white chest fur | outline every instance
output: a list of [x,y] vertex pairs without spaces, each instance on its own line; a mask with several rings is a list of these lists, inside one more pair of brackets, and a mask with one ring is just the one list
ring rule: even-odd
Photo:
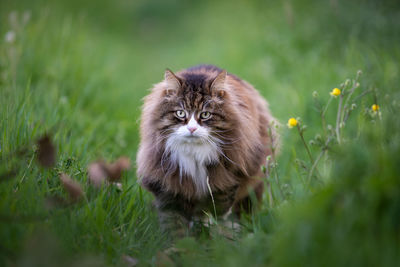
[[208,175],[206,166],[209,164],[218,160],[218,148],[212,144],[195,138],[186,140],[182,140],[179,136],[175,136],[168,139],[166,147],[170,154],[170,159],[179,169],[181,179],[183,175],[185,175],[191,178],[197,190],[197,195],[202,196],[208,193],[207,180]]

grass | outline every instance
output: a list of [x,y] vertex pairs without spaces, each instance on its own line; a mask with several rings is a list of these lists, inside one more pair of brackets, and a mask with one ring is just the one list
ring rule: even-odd
[[[141,265],[173,264],[186,265],[216,265],[237,266],[245,264],[286,266],[297,265],[394,265],[400,256],[398,219],[399,209],[399,121],[397,117],[399,96],[400,28],[398,3],[388,1],[287,1],[268,3],[257,1],[202,1],[198,3],[175,1],[103,1],[1,1],[0,6],[0,172],[0,263],[8,265],[90,265],[123,265],[121,257],[126,254],[138,259]],[[270,180],[274,201],[272,206],[266,193],[262,210],[243,221],[244,231],[232,242],[215,232],[211,238],[187,238],[173,243],[160,233],[155,211],[151,207],[152,196],[137,185],[134,167],[122,176],[122,191],[113,186],[97,190],[87,185],[86,165],[99,158],[113,160],[124,154],[134,162],[139,141],[138,126],[141,102],[151,85],[161,80],[165,68],[176,70],[199,63],[210,63],[220,66],[250,82],[268,99],[272,112],[282,123],[282,151],[271,169],[277,179]],[[353,79],[360,68],[363,72],[357,93],[369,90],[373,91],[359,100],[342,133],[346,145],[333,144],[323,156],[311,183],[304,183],[309,177],[311,165],[302,140],[294,129],[288,130],[284,125],[290,117],[300,117],[306,143],[319,140],[317,134],[324,138],[324,127],[312,95],[317,90],[321,105],[328,103],[329,92],[347,79]],[[67,197],[58,177],[63,171],[84,185],[85,200],[70,207],[49,208],[48,197]],[[36,140],[45,133],[50,133],[57,148],[57,165],[50,170],[37,165]],[[326,114],[326,124],[335,127],[338,99],[332,99]],[[369,109],[375,102],[381,106],[381,120],[370,116]],[[317,159],[321,146],[310,146],[312,157]],[[173,245],[177,252],[167,255],[163,251]],[[12,170],[16,175],[2,175]]]

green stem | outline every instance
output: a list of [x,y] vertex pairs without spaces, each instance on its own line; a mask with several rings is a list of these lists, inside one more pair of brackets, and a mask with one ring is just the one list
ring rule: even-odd
[[268,197],[269,205],[271,209],[273,208],[274,204],[274,200],[272,191],[271,182],[270,183],[269,178],[270,174],[269,167],[270,169],[269,164],[267,161],[266,166],[265,177],[267,185]]
[[[276,182],[277,185],[282,198],[283,199],[285,198],[280,184],[280,180],[278,176],[278,173],[276,168],[277,164],[275,152],[275,142],[273,132],[271,126],[269,126],[268,129],[269,130],[270,142],[271,156],[274,166],[274,175]],[[268,176],[270,176],[269,172],[270,166],[270,165],[267,161],[266,165],[267,165]],[[271,191],[272,193],[272,188]]]
[[308,188],[311,182],[312,174],[313,176],[314,170],[315,170],[317,165],[324,154],[326,150],[324,148],[320,153],[316,159],[316,160],[312,166],[309,173],[307,181],[307,188]]
[[322,112],[322,116],[325,116],[325,114],[329,105],[331,102],[333,97],[331,96],[328,101],[328,102],[325,107],[324,111]]
[[323,113],[321,112],[322,125],[325,138],[327,136],[326,123],[325,117]]
[[311,162],[313,165],[314,161],[312,155],[309,149],[307,144],[306,143],[304,138],[303,133],[300,128],[299,124],[298,123],[297,127],[299,134],[303,143],[305,147]]
[[321,112],[322,125],[324,133],[325,138],[327,136],[326,123],[325,114],[330,103],[331,103],[332,97],[333,96],[331,96],[328,101],[323,111],[322,109]]
[[340,95],[340,100],[339,100],[337,116],[336,123],[336,132],[337,140],[340,146],[341,143],[340,134],[340,122],[342,106],[343,98],[343,94]]
[[328,138],[322,150],[316,159],[311,169],[307,181],[307,187],[308,187],[311,181],[312,176],[318,164],[322,157],[325,153],[331,140],[332,139]]

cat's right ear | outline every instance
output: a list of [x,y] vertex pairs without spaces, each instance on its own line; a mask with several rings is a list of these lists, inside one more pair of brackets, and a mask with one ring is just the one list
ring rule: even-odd
[[166,89],[165,94],[168,95],[176,94],[177,93],[181,86],[181,82],[180,80],[171,70],[167,69],[166,68],[164,76],[164,80],[166,84]]
[[225,83],[227,75],[227,74],[226,70],[222,70],[216,77],[212,83],[210,87],[211,87],[211,93],[214,95],[218,96],[219,98],[223,98],[225,94]]

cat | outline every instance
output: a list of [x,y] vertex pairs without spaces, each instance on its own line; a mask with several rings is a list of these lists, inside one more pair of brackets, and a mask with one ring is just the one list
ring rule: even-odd
[[278,145],[278,136],[273,125],[275,120],[269,111],[267,102],[261,96],[249,83],[213,65],[200,65],[180,71],[175,74],[170,70],[165,71],[164,80],[153,87],[149,95],[144,98],[140,130],[141,140],[137,158],[137,174],[143,187],[155,195],[155,203],[163,228],[170,224],[180,227],[187,227],[193,220],[202,218],[206,212],[222,216],[232,212],[240,217],[241,211],[250,212],[252,205],[249,191],[253,191],[258,201],[262,200],[263,186],[261,167],[265,162],[267,156],[272,154],[272,149]]

